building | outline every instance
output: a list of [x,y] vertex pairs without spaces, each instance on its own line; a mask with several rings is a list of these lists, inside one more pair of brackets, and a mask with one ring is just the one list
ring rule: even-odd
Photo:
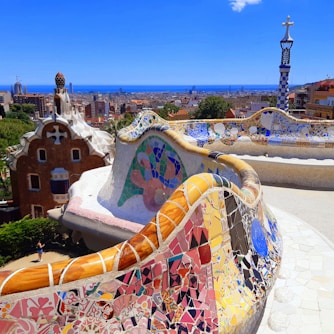
[[295,108],[298,109],[306,109],[306,105],[309,101],[309,95],[307,86],[303,87],[302,87],[295,90],[295,96],[294,100]]
[[109,102],[107,102],[103,100],[95,100],[89,104],[85,106],[85,117],[89,119],[89,118],[108,117],[110,109]]
[[13,98],[13,102],[16,104],[31,104],[35,105],[35,112],[38,113],[38,117],[44,117],[46,112],[45,102],[45,98],[44,96],[39,94],[34,93],[32,94],[14,94]]
[[11,93],[7,91],[0,91],[0,105],[2,105],[4,109],[5,112],[8,112],[9,110],[9,104],[10,104],[12,99],[11,98]]
[[22,85],[20,81],[17,81],[14,85],[14,87],[12,93],[13,95],[17,94],[22,95],[23,93],[22,89]]
[[47,217],[47,210],[62,206],[68,201],[68,189],[79,177],[85,171],[110,164],[112,160],[112,149],[113,137],[106,132],[94,129],[86,124],[82,115],[72,108],[65,84],[65,77],[60,73],[56,74],[56,86],[54,96],[54,113],[49,117],[41,120],[35,131],[24,134],[19,145],[8,148],[7,163],[10,169],[13,197],[13,205],[19,207],[21,216],[30,215],[34,217]]
[[309,103],[306,104],[307,114],[313,117],[325,119],[334,119],[334,79],[326,79],[313,84],[308,87],[308,91]]

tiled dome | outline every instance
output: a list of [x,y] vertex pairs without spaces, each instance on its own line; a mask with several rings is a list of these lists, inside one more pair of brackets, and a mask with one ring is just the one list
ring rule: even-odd
[[57,88],[64,88],[65,84],[65,79],[64,75],[60,72],[58,72],[55,77],[55,81]]

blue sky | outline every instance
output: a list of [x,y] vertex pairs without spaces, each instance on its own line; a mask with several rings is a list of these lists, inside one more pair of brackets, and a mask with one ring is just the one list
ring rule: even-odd
[[140,0],[78,0],[62,1],[40,0],[1,0],[0,26],[1,36],[0,67],[0,84],[14,84],[17,75],[22,84],[53,84],[56,72],[62,72],[68,82],[75,84],[108,84],[112,85],[141,84],[182,84],[189,85],[212,84],[278,84],[281,51],[279,43],[286,31],[282,24],[289,14],[294,25],[290,30],[294,43],[291,52],[290,84],[300,84],[322,80],[327,77],[334,77],[334,63],[333,22],[334,0]]

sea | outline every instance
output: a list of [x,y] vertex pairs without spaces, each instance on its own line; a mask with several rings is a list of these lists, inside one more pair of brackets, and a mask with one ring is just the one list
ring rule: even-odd
[[[237,84],[229,85],[155,85],[78,85],[72,84],[72,90],[69,85],[64,86],[68,89],[69,93],[95,94],[96,93],[106,94],[111,93],[160,93],[174,93],[172,92],[178,93],[201,92],[205,93],[216,92],[224,92],[233,94],[239,92],[276,92],[278,89],[278,85],[270,84],[263,85],[259,84],[249,85],[235,85]],[[54,92],[55,85],[22,85],[23,90],[28,93],[38,93],[45,94]],[[14,85],[0,85],[0,91],[11,91]]]

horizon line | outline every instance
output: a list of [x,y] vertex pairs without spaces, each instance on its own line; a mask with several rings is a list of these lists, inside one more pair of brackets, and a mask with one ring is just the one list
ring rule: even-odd
[[[70,82],[65,84],[66,87],[70,84],[74,85],[87,86],[188,86],[192,87],[201,86],[253,86],[257,85],[268,86],[272,86],[274,85],[279,86],[279,84],[277,83],[238,83],[228,84],[224,83],[196,84],[176,84],[178,83],[172,84],[162,84],[164,83],[156,84],[134,84],[136,83],[130,84],[132,83],[123,84],[93,83],[92,84],[88,83],[76,83]],[[23,87],[24,86],[55,86],[55,83],[35,83],[25,84],[21,83]],[[8,86],[15,85],[15,83],[13,84],[4,83],[0,83],[0,86]],[[288,86],[305,85],[299,83],[297,84],[291,84]]]

